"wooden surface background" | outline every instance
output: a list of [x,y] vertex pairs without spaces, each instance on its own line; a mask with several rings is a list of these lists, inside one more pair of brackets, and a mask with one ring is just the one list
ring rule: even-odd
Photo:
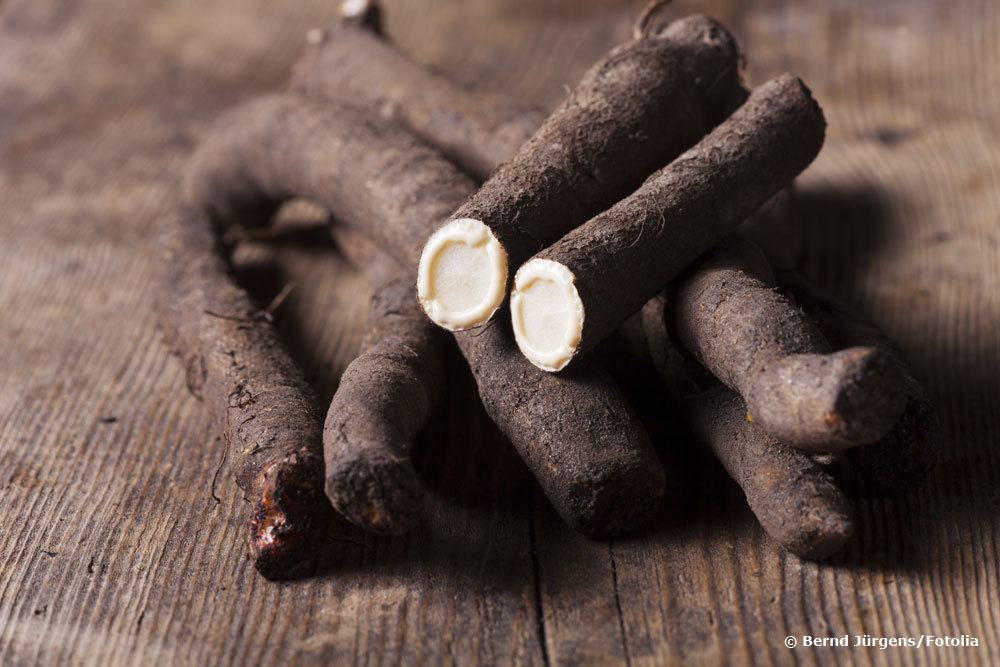
[[[670,13],[707,12],[731,25],[748,54],[751,83],[790,68],[812,85],[831,122],[827,147],[803,179],[806,271],[859,306],[903,342],[940,408],[945,435],[940,462],[928,485],[906,500],[860,504],[861,534],[842,557],[821,566],[784,555],[760,533],[735,487],[709,465],[682,471],[656,525],[643,536],[612,542],[586,542],[561,525],[509,447],[483,418],[464,384],[426,442],[427,479],[435,491],[428,524],[406,539],[373,539],[344,527],[328,545],[320,576],[279,586],[259,578],[247,561],[242,541],[245,507],[225,465],[212,488],[223,452],[204,408],[185,391],[182,369],[161,344],[154,326],[155,237],[175,204],[177,172],[208,119],[239,100],[280,87],[310,28],[327,22],[338,8],[334,0],[0,0],[0,508],[0,661],[4,664],[600,664],[997,664],[1000,659],[1000,450],[1000,6],[991,0],[737,0],[677,1]],[[607,47],[627,36],[636,0],[388,0],[388,29],[404,48],[470,86],[504,91],[549,107]],[[289,280],[298,286],[280,321],[283,333],[325,398],[357,345],[366,287],[331,249],[290,247],[241,251],[242,268],[263,300]],[[786,649],[785,635],[844,635],[972,634],[980,649]]]

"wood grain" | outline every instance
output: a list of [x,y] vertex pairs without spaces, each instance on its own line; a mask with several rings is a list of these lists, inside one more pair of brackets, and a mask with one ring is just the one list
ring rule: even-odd
[[[4,664],[760,664],[996,664],[1000,659],[1000,451],[1000,290],[1000,119],[1000,8],[990,0],[946,1],[678,1],[668,12],[706,11],[727,22],[742,40],[752,83],[790,69],[811,84],[831,123],[827,147],[802,180],[801,216],[807,238],[804,270],[879,322],[901,342],[940,408],[944,437],[940,463],[927,486],[907,499],[860,504],[861,534],[840,559],[820,566],[785,555],[763,537],[733,484],[703,458],[670,455],[673,489],[653,529],[613,543],[584,541],[561,524],[507,444],[485,420],[458,362],[448,410],[427,433],[419,463],[433,492],[426,524],[405,539],[376,539],[342,526],[330,543],[318,577],[279,586],[258,578],[246,560],[241,528],[245,510],[205,410],[184,389],[183,372],[159,341],[152,312],[156,235],[175,204],[177,172],[206,121],[235,101],[281,86],[309,28],[331,19],[336,2],[1,0],[0,17],[0,465],[0,661]],[[505,91],[550,108],[600,53],[626,35],[639,2],[620,0],[388,1],[388,30],[404,48],[470,86]],[[368,288],[326,243],[291,238],[275,244],[244,246],[238,256],[244,279],[264,302],[289,281],[296,287],[281,313],[280,331],[322,395],[328,398],[358,343]],[[784,648],[785,635],[975,635],[981,648],[879,649]],[[292,224],[311,216],[291,211]]]

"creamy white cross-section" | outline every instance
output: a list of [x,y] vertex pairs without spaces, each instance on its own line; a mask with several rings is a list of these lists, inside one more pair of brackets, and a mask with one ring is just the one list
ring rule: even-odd
[[544,259],[534,259],[524,264],[515,275],[514,287],[511,293],[511,313],[514,335],[521,352],[535,365],[547,371],[559,371],[568,364],[577,350],[582,336],[584,319],[584,307],[575,286],[573,273],[561,263]]
[[417,280],[418,297],[423,308],[432,321],[448,330],[463,330],[481,325],[489,321],[504,301],[508,268],[506,251],[486,225],[479,220],[464,218],[446,223],[430,237],[423,249],[419,264]]
[[372,9],[372,4],[371,0],[345,0],[341,6],[341,14],[346,18],[354,18],[359,17],[366,13]]

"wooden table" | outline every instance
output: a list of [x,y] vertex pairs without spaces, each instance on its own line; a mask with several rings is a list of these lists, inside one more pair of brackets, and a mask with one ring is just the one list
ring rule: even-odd
[[[1000,4],[988,0],[678,1],[669,12],[705,11],[731,25],[748,54],[751,83],[790,68],[812,85],[831,122],[826,149],[802,180],[805,271],[850,300],[901,340],[940,408],[945,436],[939,466],[923,490],[901,501],[860,503],[860,535],[842,556],[823,566],[785,555],[764,537],[733,486],[711,465],[682,471],[655,526],[642,536],[610,542],[588,542],[562,526],[510,448],[481,415],[466,383],[454,391],[448,416],[432,426],[422,459],[434,495],[427,525],[405,539],[374,539],[344,527],[330,543],[318,577],[277,585],[256,576],[242,546],[245,511],[205,408],[185,391],[182,368],[163,348],[154,325],[155,239],[177,201],[177,173],[201,130],[222,108],[282,85],[309,28],[330,21],[339,3],[321,0],[280,3],[248,0],[0,0],[0,548],[0,661],[4,664],[472,664],[867,663],[996,664],[1000,661],[1000,409]],[[470,86],[503,91],[551,107],[603,51],[626,37],[639,3],[616,0],[389,0],[388,30],[404,48]],[[282,333],[326,399],[357,344],[367,288],[332,248],[280,246],[240,251],[243,274],[263,300],[291,280],[297,288],[281,319]],[[786,635],[973,635],[981,648],[890,649],[784,648]]]

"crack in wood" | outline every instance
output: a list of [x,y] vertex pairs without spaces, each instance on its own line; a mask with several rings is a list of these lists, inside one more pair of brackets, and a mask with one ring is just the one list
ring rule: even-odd
[[537,491],[533,486],[528,495],[529,543],[532,566],[534,597],[534,605],[536,616],[536,625],[538,638],[543,664],[547,667],[551,664],[547,645],[548,641],[541,587],[541,578],[540,565],[537,548],[536,503],[535,498]]
[[622,647],[627,665],[631,667],[632,661],[625,628],[624,616],[623,611],[620,594],[617,567],[614,552],[614,544],[613,540],[609,540],[608,545],[608,551],[611,570],[613,591],[616,610],[621,637]]

